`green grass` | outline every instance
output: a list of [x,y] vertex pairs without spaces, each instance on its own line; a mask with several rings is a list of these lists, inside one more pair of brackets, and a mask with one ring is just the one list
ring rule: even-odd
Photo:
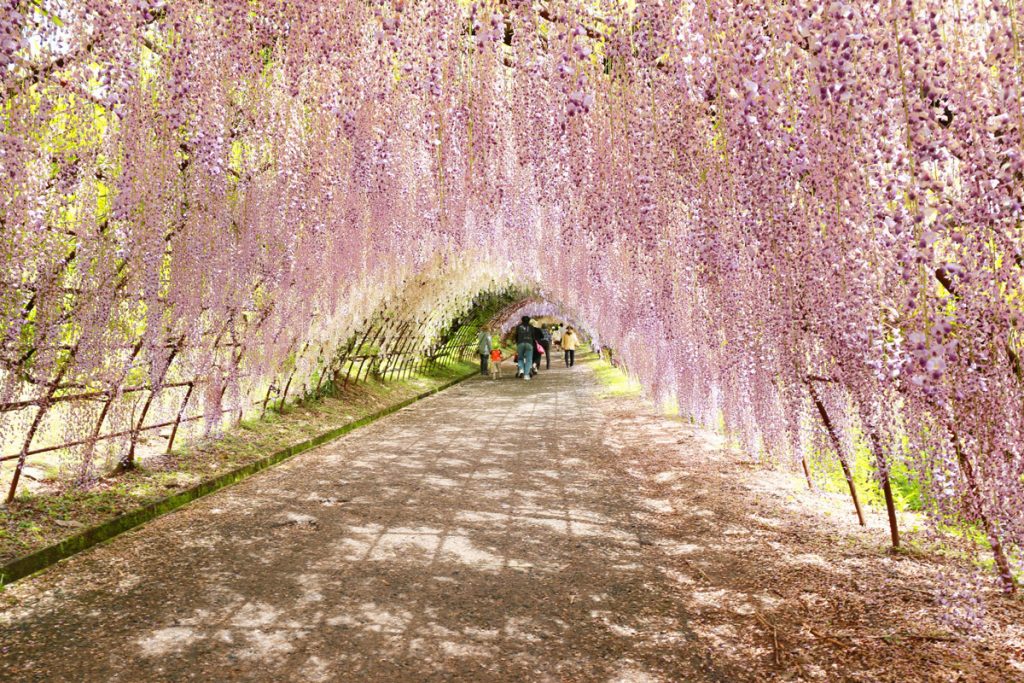
[[[854,439],[855,451],[852,466],[853,479],[861,502],[872,507],[881,509],[885,508],[884,493],[878,479],[874,454],[860,439]],[[898,511],[920,512],[923,508],[922,490],[921,485],[903,461],[890,465],[889,477],[895,506]],[[839,493],[847,493],[849,489],[840,465],[832,453],[818,455],[809,453],[808,458],[814,478],[824,490]]]
[[639,382],[629,376],[619,368],[611,365],[605,358],[589,360],[593,358],[588,349],[586,354],[579,354],[590,356],[587,360],[591,365],[595,375],[603,390],[599,395],[603,397],[636,397],[641,395],[642,388]]

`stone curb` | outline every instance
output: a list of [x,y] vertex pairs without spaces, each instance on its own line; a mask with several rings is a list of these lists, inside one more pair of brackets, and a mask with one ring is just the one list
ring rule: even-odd
[[13,560],[0,567],[0,587],[4,586],[45,569],[60,561],[144,524],[202,497],[245,479],[254,474],[299,454],[334,440],[348,433],[479,374],[477,370],[425,392],[385,408],[377,412],[281,450],[263,458],[200,483],[195,486],[87,529],[52,545]]

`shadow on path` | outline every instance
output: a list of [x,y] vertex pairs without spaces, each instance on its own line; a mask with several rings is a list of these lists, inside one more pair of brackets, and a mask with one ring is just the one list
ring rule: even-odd
[[944,632],[939,603],[930,589],[945,577],[942,562],[886,555],[881,518],[866,532],[816,506],[824,497],[800,493],[789,474],[759,470],[704,432],[664,418],[635,400],[601,398],[589,367],[554,368],[531,381],[474,379],[294,459],[15,585],[2,594],[2,680],[171,681],[186,680],[327,681],[602,681],[606,682],[813,680],[1012,680],[1022,670],[1012,645],[1023,637],[1020,604],[990,599],[994,640]]
[[264,680],[672,680],[715,677],[687,631],[686,619],[673,598],[674,588],[648,561],[622,484],[594,467],[592,459],[607,457],[589,371],[554,368],[529,382],[473,380],[189,507],[13,587],[6,617],[5,673],[21,680],[179,680],[186,677]]

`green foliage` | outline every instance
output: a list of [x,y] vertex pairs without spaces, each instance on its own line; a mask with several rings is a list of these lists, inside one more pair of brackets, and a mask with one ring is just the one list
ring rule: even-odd
[[[619,368],[614,366],[602,357],[591,364],[596,377],[604,389],[600,396],[604,397],[631,397],[640,396],[642,392],[640,383]],[[581,347],[576,355],[581,355],[590,349]]]
[[[884,494],[878,477],[874,454],[862,439],[854,439],[855,452],[851,467],[858,496],[863,504],[881,509],[885,508]],[[895,506],[897,510],[919,512],[923,507],[921,484],[903,460],[890,465],[889,477]],[[815,481],[825,490],[837,493],[846,493],[849,489],[843,472],[833,452],[826,453],[808,453],[807,455]]]

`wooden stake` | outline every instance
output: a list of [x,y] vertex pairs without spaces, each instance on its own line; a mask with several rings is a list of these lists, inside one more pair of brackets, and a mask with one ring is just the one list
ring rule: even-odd
[[844,455],[841,441],[829,416],[813,384],[807,380],[807,385],[816,408],[829,435],[834,447],[848,485],[855,508],[859,523],[862,527],[867,525],[860,505],[851,471]]
[[185,411],[186,410],[192,393],[194,388],[194,383],[188,383],[186,393],[175,421],[170,435],[166,452],[168,455],[173,451],[173,445],[177,431]]
[[898,524],[888,471],[888,465],[885,459],[880,439],[876,431],[869,427],[869,435],[876,460],[876,464],[881,480],[887,511],[893,548],[900,548]]
[[960,466],[967,482],[972,510],[980,520],[990,543],[1004,593],[1011,594],[1016,593],[1016,586],[1011,569],[1002,546],[1000,538],[995,532],[983,506],[981,493],[974,470],[973,465],[963,450],[960,438],[955,429],[951,429],[955,448]]

